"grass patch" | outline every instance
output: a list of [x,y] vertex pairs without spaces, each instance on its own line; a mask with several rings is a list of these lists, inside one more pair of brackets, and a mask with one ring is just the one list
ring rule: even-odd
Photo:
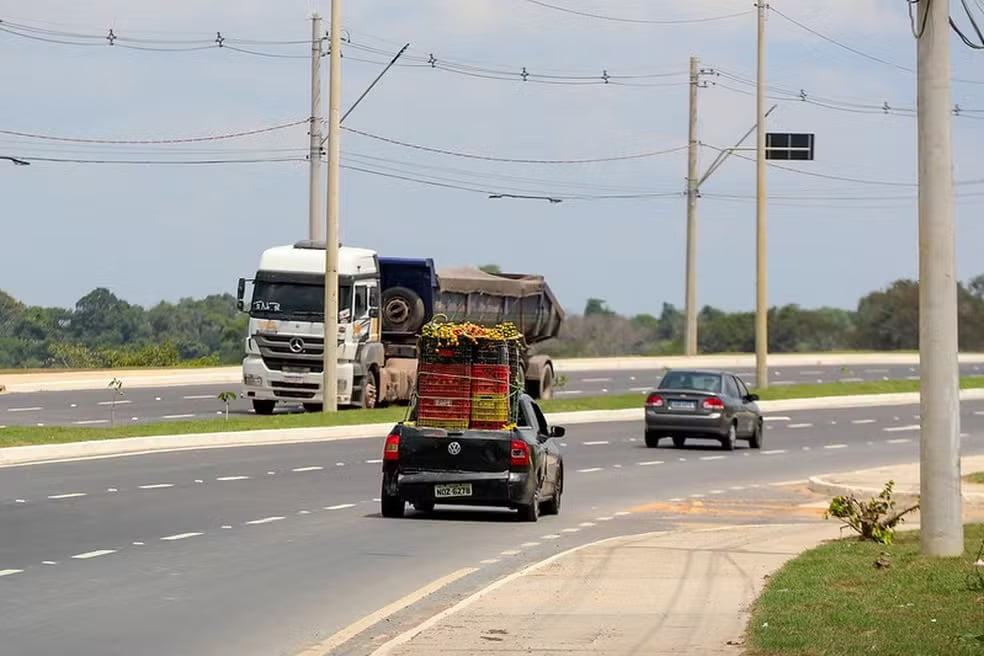
[[984,472],[978,472],[974,473],[970,473],[963,477],[966,482],[974,484],[979,484],[984,485]]
[[[81,427],[75,426],[27,427],[11,426],[0,430],[0,447],[5,447],[35,444],[48,444],[147,436],[329,426],[344,426],[378,423],[394,423],[405,418],[406,408],[399,406],[373,410],[347,410],[331,415],[312,413],[266,416],[232,416],[227,420],[221,418],[202,420],[164,422],[130,425],[120,420],[121,425],[114,427]],[[918,391],[918,381],[882,381],[884,382],[840,383],[773,387],[763,390],[756,390],[764,400],[770,400],[876,394]],[[642,408],[644,395],[639,393],[632,394],[547,400],[541,403],[543,410],[548,413]],[[961,379],[961,388],[984,388],[984,376]],[[217,399],[215,409],[220,410],[223,406]]]
[[[748,632],[748,656],[855,656],[859,654],[881,654],[899,656],[939,654],[951,656],[984,654],[984,591],[967,585],[971,564],[984,537],[984,523],[965,526],[965,556],[951,559],[931,559],[920,556],[918,531],[899,531],[895,544],[889,546],[849,539],[835,541],[806,552],[785,565],[771,580],[754,606]],[[872,564],[883,552],[889,554],[890,568],[880,570]]]

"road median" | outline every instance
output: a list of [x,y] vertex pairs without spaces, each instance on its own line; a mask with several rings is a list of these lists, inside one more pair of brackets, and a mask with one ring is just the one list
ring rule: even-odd
[[[367,411],[345,411],[330,415],[304,414],[146,424],[108,428],[66,427],[9,427],[0,431],[0,466],[49,461],[187,449],[269,445],[352,439],[382,438],[394,423],[404,418],[407,409],[398,407]],[[760,406],[765,414],[797,410],[869,407],[918,403],[919,392],[874,393],[872,385],[885,385],[889,383],[803,386],[765,390],[762,395],[771,394],[786,397],[794,390],[807,395],[802,398],[781,398],[761,401]],[[643,421],[643,394],[547,401],[542,404],[551,424],[566,425]],[[984,378],[963,379],[962,400],[984,400]],[[896,388],[906,381],[895,381]],[[844,395],[848,391],[854,391],[856,395]],[[866,394],[857,389],[870,390]]]

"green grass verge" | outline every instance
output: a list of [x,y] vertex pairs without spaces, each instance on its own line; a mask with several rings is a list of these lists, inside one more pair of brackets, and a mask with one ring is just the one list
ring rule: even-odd
[[[974,589],[967,584],[974,558],[984,537],[984,523],[965,526],[966,548],[963,558],[933,559],[921,557],[917,531],[902,531],[896,534],[896,544],[889,546],[844,539],[822,545],[788,562],[769,582],[754,607],[748,630],[748,656],[855,656],[861,654],[976,656],[984,655],[984,589]],[[882,553],[887,553],[890,567],[884,570],[873,565]]]
[[984,485],[984,472],[978,472],[974,473],[971,473],[963,477],[965,481],[974,484],[979,484]]
[[[223,418],[128,425],[123,421],[117,427],[77,427],[73,426],[27,427],[11,426],[0,430],[0,447],[40,444],[48,444],[130,437],[270,429],[281,429],[324,426],[340,426],[379,423],[394,423],[405,418],[406,407],[390,407],[376,410],[346,410],[333,415],[311,414],[299,414],[266,416],[231,416],[227,421]],[[886,381],[865,383],[839,383],[774,387],[757,391],[763,400],[772,400],[850,395],[863,395],[918,391],[918,381]],[[622,395],[557,399],[541,402],[543,410],[550,413],[601,410],[615,410],[641,407],[643,394],[634,393]],[[984,388],[984,377],[973,377],[960,380],[963,388]],[[220,410],[224,406],[216,399],[215,410]]]

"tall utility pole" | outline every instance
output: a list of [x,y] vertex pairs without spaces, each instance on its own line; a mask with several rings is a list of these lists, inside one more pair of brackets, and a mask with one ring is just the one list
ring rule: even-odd
[[961,556],[964,550],[960,472],[960,417],[958,347],[952,157],[951,70],[949,35],[949,0],[919,0],[916,26],[923,31],[917,41],[917,88],[919,203],[919,262],[921,433],[920,445],[921,515],[921,550],[926,555],[946,557]]
[[768,387],[768,370],[767,363],[768,341],[767,263],[766,202],[766,171],[765,148],[766,123],[765,104],[765,31],[767,5],[765,0],[759,0],[757,5],[758,10],[757,63],[757,198],[756,224],[757,242],[756,267],[756,307],[755,330],[756,365],[756,387],[763,388]]
[[689,142],[687,192],[687,231],[685,313],[686,317],[685,352],[687,356],[697,356],[698,346],[698,322],[696,302],[696,218],[698,187],[697,98],[698,100],[699,74],[697,57],[690,57]]
[[323,239],[322,223],[321,158],[322,137],[321,133],[322,113],[321,88],[321,60],[323,52],[322,45],[322,19],[316,12],[312,18],[311,100],[310,139],[309,164],[310,168],[309,193],[309,239],[315,241]]
[[324,313],[323,412],[337,411],[338,279],[339,236],[340,126],[341,77],[341,0],[331,0],[330,29],[329,114],[328,131],[328,169],[325,244],[326,262],[324,296]]

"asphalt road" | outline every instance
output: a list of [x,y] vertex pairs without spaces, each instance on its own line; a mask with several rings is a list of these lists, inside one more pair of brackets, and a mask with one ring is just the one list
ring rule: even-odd
[[[814,474],[918,460],[917,406],[793,412],[769,417],[763,449],[722,452],[708,443],[646,450],[638,423],[573,426],[565,438],[566,490],[561,514],[528,525],[509,511],[441,509],[435,515],[393,520],[378,516],[380,439],[280,446],[206,450],[4,468],[0,477],[0,651],[13,654],[231,654],[293,654],[437,579],[453,574],[461,577],[434,596],[396,616],[380,630],[387,633],[521,565],[582,543],[614,535],[672,527],[674,519],[659,507],[691,500],[714,503],[776,504],[793,497],[783,491]],[[964,402],[962,410],[966,454],[984,453],[984,402]],[[365,637],[338,654],[367,654],[369,643]],[[769,521],[770,517],[737,515],[732,521]]]
[[[225,405],[216,398],[223,391],[241,392],[238,385],[211,385],[123,389],[125,396],[115,398],[112,389],[79,391],[0,394],[0,426],[66,425],[105,426],[110,424],[112,412],[116,422],[139,423],[212,418],[223,413]],[[918,367],[901,365],[865,365],[854,367],[827,366],[809,367],[801,366],[770,369],[770,385],[786,385],[803,383],[852,382],[918,378]],[[660,378],[660,370],[634,370],[630,371],[606,371],[570,374],[564,386],[556,391],[557,398],[572,398],[613,394],[642,393],[656,385]],[[230,405],[230,413],[242,415],[252,412],[246,399],[238,399]],[[965,364],[961,366],[962,376],[978,375],[984,372],[984,364]],[[750,386],[755,384],[755,370],[735,369]],[[285,407],[280,412],[301,412],[300,406]]]

